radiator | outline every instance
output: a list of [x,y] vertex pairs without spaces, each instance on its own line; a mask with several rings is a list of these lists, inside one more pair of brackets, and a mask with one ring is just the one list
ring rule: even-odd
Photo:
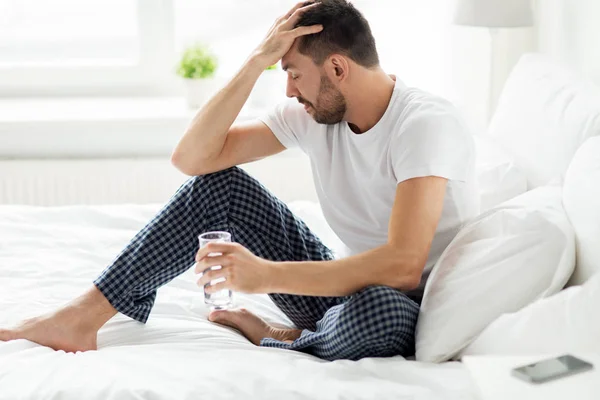
[[111,160],[32,160],[4,161],[0,163],[0,203],[54,206],[59,205],[84,204],[148,203],[165,201],[186,178],[169,164],[168,160],[158,159],[115,159]]
[[[53,160],[8,160],[0,161],[0,204],[16,204],[46,206],[58,206],[78,204],[165,203],[188,177],[174,168],[168,159],[157,158],[125,159]],[[278,156],[242,166],[247,171],[261,181],[267,188],[284,201],[289,202],[295,200],[317,201],[310,171],[310,165],[306,157],[293,154],[284,156]]]

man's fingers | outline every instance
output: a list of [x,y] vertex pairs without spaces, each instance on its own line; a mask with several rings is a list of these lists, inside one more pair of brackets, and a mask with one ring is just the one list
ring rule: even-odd
[[300,17],[302,13],[315,7],[319,6],[320,4],[321,3],[317,2],[316,3],[296,9],[288,18],[286,22],[286,23],[290,28],[294,26]]
[[206,293],[211,294],[212,294],[219,291],[224,289],[228,289],[228,282],[226,281],[215,284],[207,286],[205,290],[206,290]]
[[[307,7],[305,5],[306,1],[302,1],[298,3],[283,17],[286,19],[290,18],[297,10],[303,7]],[[311,4],[307,6],[314,5],[315,4]]]
[[295,11],[302,7],[305,2],[303,1],[298,3],[282,17],[285,19],[288,19]]
[[209,268],[216,266],[227,266],[231,263],[227,256],[212,256],[210,257],[206,257],[202,260],[196,263],[195,269],[195,273],[197,274],[205,272]]
[[311,34],[317,33],[323,30],[323,25],[313,25],[311,26],[304,26],[293,29],[291,32],[294,36],[294,37],[298,37]]
[[223,254],[231,252],[238,246],[238,243],[232,242],[210,242],[199,250],[196,255],[196,261],[200,261],[204,258],[211,255],[209,253],[223,253]]
[[207,269],[200,278],[197,282],[198,287],[202,287],[208,285],[212,281],[217,280],[221,278],[226,279],[227,273],[227,271],[223,268],[216,270]]

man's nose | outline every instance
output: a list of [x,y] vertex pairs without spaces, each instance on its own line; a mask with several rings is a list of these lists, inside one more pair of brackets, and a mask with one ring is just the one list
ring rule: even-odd
[[286,96],[290,98],[299,96],[299,93],[295,85],[294,85],[293,81],[289,76],[287,80],[286,92]]

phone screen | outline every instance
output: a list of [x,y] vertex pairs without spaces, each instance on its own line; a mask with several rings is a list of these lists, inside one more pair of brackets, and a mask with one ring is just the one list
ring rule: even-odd
[[577,372],[589,370],[593,368],[592,364],[586,362],[570,355],[564,355],[556,358],[545,360],[518,368],[513,370],[513,374],[532,382],[542,382],[554,379],[563,376],[570,375]]

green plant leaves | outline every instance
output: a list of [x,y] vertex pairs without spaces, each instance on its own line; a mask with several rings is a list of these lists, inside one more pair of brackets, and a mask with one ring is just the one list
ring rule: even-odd
[[177,73],[180,77],[191,79],[200,79],[213,77],[218,66],[217,58],[208,50],[207,46],[200,44],[196,44],[189,47],[184,51],[177,68]]

